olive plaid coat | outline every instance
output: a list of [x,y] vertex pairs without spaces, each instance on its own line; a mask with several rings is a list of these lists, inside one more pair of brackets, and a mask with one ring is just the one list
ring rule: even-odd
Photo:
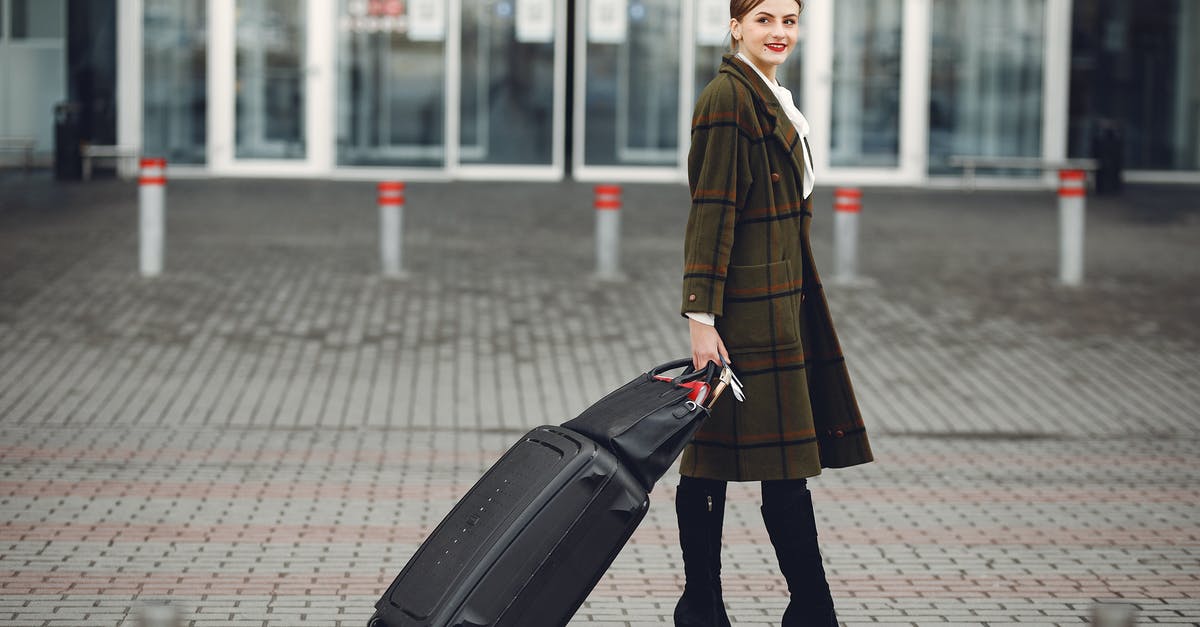
[[809,238],[812,202],[802,197],[805,151],[798,135],[774,95],[752,68],[731,54],[725,57],[718,75],[706,86],[695,107],[688,169],[692,202],[686,231],[682,313],[707,311],[716,315],[716,327],[729,352],[733,367],[746,388],[746,402],[736,403],[731,394],[724,395],[682,456],[680,472],[689,476],[738,481],[806,478],[820,473],[822,467],[844,467],[872,461],[871,450],[812,255]]

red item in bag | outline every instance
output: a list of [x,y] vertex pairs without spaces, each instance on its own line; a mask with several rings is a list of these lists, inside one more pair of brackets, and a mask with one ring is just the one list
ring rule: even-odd
[[[691,390],[688,397],[691,400],[699,404],[703,402],[707,397],[709,390],[708,385],[702,381],[692,381],[690,382],[677,384]],[[656,379],[671,382],[671,377],[661,376],[655,376]]]

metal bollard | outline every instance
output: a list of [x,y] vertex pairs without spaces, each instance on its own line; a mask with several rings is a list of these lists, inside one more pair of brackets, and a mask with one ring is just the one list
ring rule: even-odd
[[1059,197],[1060,247],[1060,282],[1068,286],[1078,286],[1082,284],[1084,273],[1084,247],[1086,188],[1086,174],[1080,170],[1062,170],[1059,174],[1060,181],[1058,193]]
[[165,230],[165,206],[166,160],[162,158],[143,158],[140,162],[139,195],[139,266],[142,277],[156,277],[162,273],[164,264]]
[[380,217],[380,237],[382,268],[383,275],[392,278],[399,278],[404,276],[402,260],[402,232],[403,212],[405,204],[405,185],[402,181],[379,182],[377,190],[377,201]]
[[1092,606],[1091,617],[1091,624],[1095,627],[1134,627],[1136,623],[1136,611],[1134,607],[1126,604],[1110,603],[1100,603]]
[[614,280],[620,278],[619,265],[619,231],[622,188],[616,185],[599,185],[594,188],[595,195],[594,206],[596,213],[596,274],[598,278]]
[[857,275],[858,219],[862,206],[862,191],[856,188],[836,188],[834,206],[835,212],[834,234],[835,246],[835,267],[834,278],[836,282],[845,283],[855,282]]

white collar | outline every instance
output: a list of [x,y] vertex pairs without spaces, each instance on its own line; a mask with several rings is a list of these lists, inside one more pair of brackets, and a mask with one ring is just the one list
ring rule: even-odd
[[742,52],[738,52],[736,56],[752,68],[760,78],[776,96],[788,117],[796,128],[798,134],[803,138],[807,137],[811,129],[807,120],[795,105],[791,92],[776,81],[772,81]]

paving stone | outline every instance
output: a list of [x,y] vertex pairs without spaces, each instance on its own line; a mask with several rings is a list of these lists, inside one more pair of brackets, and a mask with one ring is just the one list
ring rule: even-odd
[[[686,192],[680,185],[630,186],[626,194],[625,283],[585,281],[592,262],[590,192],[586,185],[412,185],[407,220],[411,278],[393,282],[376,276],[373,196],[356,182],[172,181],[167,273],[152,282],[135,277],[134,188],[116,181],[60,187],[35,179],[3,179],[0,215],[0,625],[131,625],[146,602],[170,602],[193,625],[363,625],[390,580],[462,493],[528,428],[564,420],[648,366],[685,353],[688,339],[675,302]],[[888,209],[863,214],[863,286],[826,286],[877,456],[876,464],[826,473],[812,481],[826,566],[843,624],[1070,625],[1086,622],[1095,602],[1132,602],[1144,623],[1200,624],[1200,465],[1195,454],[1200,401],[1200,293],[1200,217],[1193,190],[1156,187],[1089,203],[1089,284],[1073,291],[1055,287],[1052,194],[887,190]],[[682,582],[670,473],[651,494],[652,511],[570,625],[668,625]],[[726,601],[734,625],[777,625],[787,594],[758,512],[758,487],[731,485],[723,552]],[[814,234],[818,264],[829,264],[828,191],[820,190]]]

